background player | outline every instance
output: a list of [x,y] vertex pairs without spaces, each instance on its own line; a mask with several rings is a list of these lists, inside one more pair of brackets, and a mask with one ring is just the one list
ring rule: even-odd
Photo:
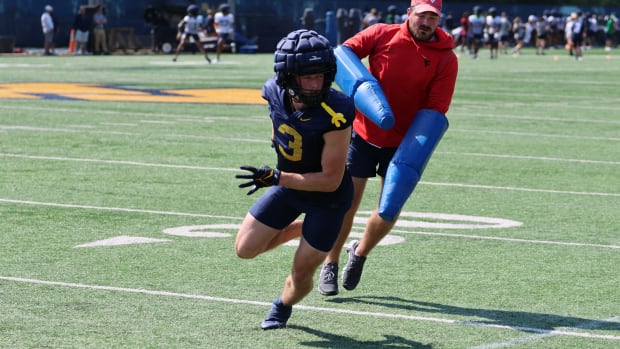
[[202,30],[201,25],[201,21],[198,17],[199,10],[197,5],[188,5],[187,14],[178,24],[179,31],[182,31],[179,44],[178,45],[173,60],[175,63],[181,50],[189,39],[192,38],[196,46],[204,56],[208,63],[211,63],[211,60],[203,47],[198,34]]
[[216,51],[216,58],[214,63],[219,63],[220,58],[222,50],[229,45],[234,42],[234,35],[235,37],[234,28],[234,15],[230,11],[230,6],[227,4],[222,4],[219,8],[219,12],[216,13],[214,17],[214,26],[218,37]]

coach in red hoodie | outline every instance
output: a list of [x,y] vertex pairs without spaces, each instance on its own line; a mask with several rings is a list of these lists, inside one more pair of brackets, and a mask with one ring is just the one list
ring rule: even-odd
[[[358,110],[353,125],[354,135],[349,149],[348,164],[354,183],[354,194],[353,205],[346,216],[338,239],[324,263],[319,281],[319,292],[324,295],[338,295],[338,285],[337,281],[339,256],[351,230],[354,217],[362,199],[368,178],[380,175],[383,190],[388,166],[414,119],[420,115],[420,111],[434,113],[445,118],[453,96],[458,68],[457,56],[453,53],[454,43],[453,38],[439,27],[441,14],[442,0],[411,0],[411,5],[407,10],[408,18],[403,24],[389,24],[377,23],[358,33],[343,43],[345,47],[351,49],[360,60],[368,57],[369,71],[378,81],[393,112],[395,120],[394,126],[387,130],[381,128]],[[366,256],[393,227],[398,218],[387,221],[376,210],[370,215],[362,240],[353,242],[348,250],[348,261],[343,274],[343,287],[348,290],[354,289],[359,281]]]

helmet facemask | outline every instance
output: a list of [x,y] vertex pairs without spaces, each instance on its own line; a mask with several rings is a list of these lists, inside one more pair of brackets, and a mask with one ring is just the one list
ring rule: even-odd
[[[297,75],[289,74],[284,82],[283,86],[289,96],[294,100],[309,106],[317,106],[322,102],[327,100],[334,77],[334,74],[329,66],[321,64],[321,65],[312,66],[308,67],[298,74]],[[305,75],[312,75],[314,74],[323,74],[323,87],[319,90],[311,90],[302,88],[299,83],[299,77]]]

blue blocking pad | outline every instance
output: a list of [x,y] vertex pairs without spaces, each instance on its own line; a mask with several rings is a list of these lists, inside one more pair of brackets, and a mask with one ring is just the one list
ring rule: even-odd
[[424,109],[418,111],[403,140],[394,155],[388,167],[384,181],[384,185],[380,201],[378,213],[385,221],[393,221],[397,216],[419,181],[431,155],[448,127],[448,120],[444,114],[430,109]]
[[358,110],[381,128],[384,129],[390,129],[395,124],[394,116],[390,106],[380,85],[376,79],[368,70],[354,52],[349,48],[345,46],[339,46],[333,51],[336,57],[337,69],[335,81],[345,94],[354,99],[355,106]]

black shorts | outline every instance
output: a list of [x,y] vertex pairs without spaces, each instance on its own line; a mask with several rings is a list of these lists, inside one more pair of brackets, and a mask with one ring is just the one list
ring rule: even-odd
[[187,41],[189,38],[193,38],[195,42],[198,42],[199,44],[200,40],[199,35],[197,34],[184,33],[183,35],[186,39]]
[[371,145],[354,132],[353,134],[348,153],[347,164],[349,171],[353,177],[364,178],[368,178],[375,177],[377,174],[382,177],[385,177],[389,164],[397,148],[391,147],[382,148]]
[[257,220],[266,225],[276,229],[283,229],[305,212],[302,230],[303,238],[314,248],[326,252],[331,250],[339,234],[345,214],[351,206],[353,195],[353,186],[350,176],[346,174],[341,185],[337,191],[332,193],[307,192],[290,189],[280,186],[270,187],[268,191],[256,201],[249,211]]
[[218,40],[226,43],[230,43],[234,41],[234,33],[220,33],[222,34],[218,34]]

